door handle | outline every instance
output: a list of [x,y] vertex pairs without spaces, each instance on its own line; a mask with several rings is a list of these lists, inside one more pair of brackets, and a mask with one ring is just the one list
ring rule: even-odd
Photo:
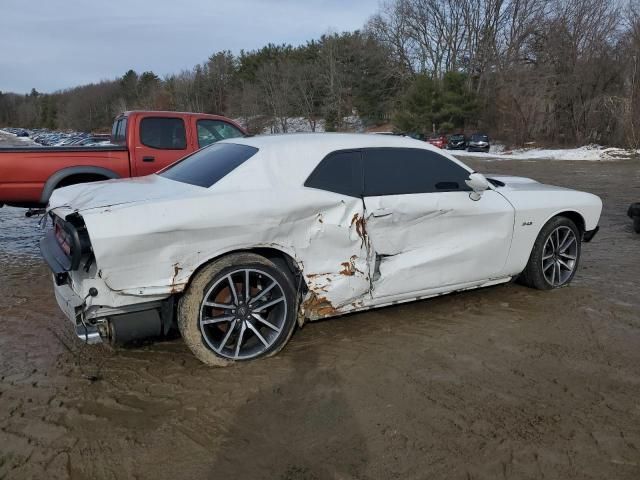
[[153,162],[155,161],[155,157],[153,156],[144,156],[142,159],[143,162]]
[[372,216],[375,218],[379,218],[388,216],[392,215],[392,211],[389,210],[385,208],[379,208],[381,209],[377,209],[372,212]]

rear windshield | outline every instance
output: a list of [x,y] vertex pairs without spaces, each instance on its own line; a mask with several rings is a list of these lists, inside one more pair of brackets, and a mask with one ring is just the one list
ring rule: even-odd
[[250,146],[228,143],[216,143],[195,152],[159,173],[163,177],[180,182],[207,188],[213,185],[258,152],[258,149]]

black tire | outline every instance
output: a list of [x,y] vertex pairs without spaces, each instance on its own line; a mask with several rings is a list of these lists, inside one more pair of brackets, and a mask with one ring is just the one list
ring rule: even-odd
[[634,216],[633,219],[633,228],[635,232],[636,233],[640,233],[640,216]]
[[[519,282],[527,286],[541,290],[549,290],[566,286],[571,282],[579,266],[579,262],[581,254],[581,245],[582,233],[571,219],[563,216],[558,216],[549,220],[542,228],[534,244],[529,260],[525,269],[521,274],[519,278]],[[556,231],[560,227],[566,227],[572,230],[575,236],[577,248],[576,251],[576,257],[572,272],[561,284],[557,285],[551,284],[545,276],[543,269],[543,257],[545,245],[551,233]]]
[[280,331],[273,336],[273,343],[261,353],[250,358],[250,360],[271,356],[279,352],[289,340],[295,327],[297,314],[297,299],[290,272],[273,262],[259,255],[251,253],[237,253],[226,256],[207,265],[194,276],[187,290],[178,303],[177,319],[180,332],[185,342],[194,355],[205,364],[213,366],[227,366],[236,362],[249,360],[240,358],[232,359],[218,353],[210,346],[201,330],[200,319],[200,312],[206,295],[215,284],[226,277],[231,273],[241,269],[248,269],[263,272],[274,279],[280,285],[286,307],[286,313]]

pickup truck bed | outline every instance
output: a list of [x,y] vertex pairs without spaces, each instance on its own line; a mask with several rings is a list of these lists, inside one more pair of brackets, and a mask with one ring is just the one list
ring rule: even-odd
[[[22,207],[34,207],[45,205],[54,189],[77,183],[131,176],[128,150],[126,146],[101,146],[97,147],[26,147],[0,148],[0,202]],[[19,168],[14,168],[17,159],[19,163]]]
[[198,149],[221,139],[247,135],[238,124],[224,117],[197,113],[134,111],[125,113],[116,118],[112,132],[111,145],[56,147],[31,146],[0,148],[0,207],[4,204],[28,208],[45,206],[52,192],[57,188],[80,183],[152,174]]

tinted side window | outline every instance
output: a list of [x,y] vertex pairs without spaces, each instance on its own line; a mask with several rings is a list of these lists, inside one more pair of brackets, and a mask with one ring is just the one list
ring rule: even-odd
[[244,136],[243,132],[232,125],[226,122],[218,120],[209,120],[206,119],[197,121],[197,127],[198,141],[200,148],[224,139],[240,137]]
[[238,144],[223,143],[212,145],[197,151],[162,171],[159,175],[172,180],[208,188],[239,166],[258,152],[257,148]]
[[118,120],[114,121],[112,128],[111,137],[114,142],[115,142],[117,134],[117,130],[119,125],[121,121],[119,118]]
[[374,196],[438,192],[449,191],[470,191],[465,182],[469,175],[468,171],[446,158],[432,151],[420,149],[386,148],[368,149],[363,151],[363,158],[365,189],[365,196]]
[[149,147],[159,149],[186,149],[186,133],[183,120],[179,118],[157,118],[149,117],[142,119],[140,126],[140,135],[142,144]]
[[126,133],[127,117],[122,118],[117,120],[113,126],[112,135],[112,143],[122,145],[126,143]]
[[361,197],[363,186],[361,161],[361,153],[357,151],[332,152],[325,157],[311,174],[305,182],[305,186],[328,191],[354,197]]

